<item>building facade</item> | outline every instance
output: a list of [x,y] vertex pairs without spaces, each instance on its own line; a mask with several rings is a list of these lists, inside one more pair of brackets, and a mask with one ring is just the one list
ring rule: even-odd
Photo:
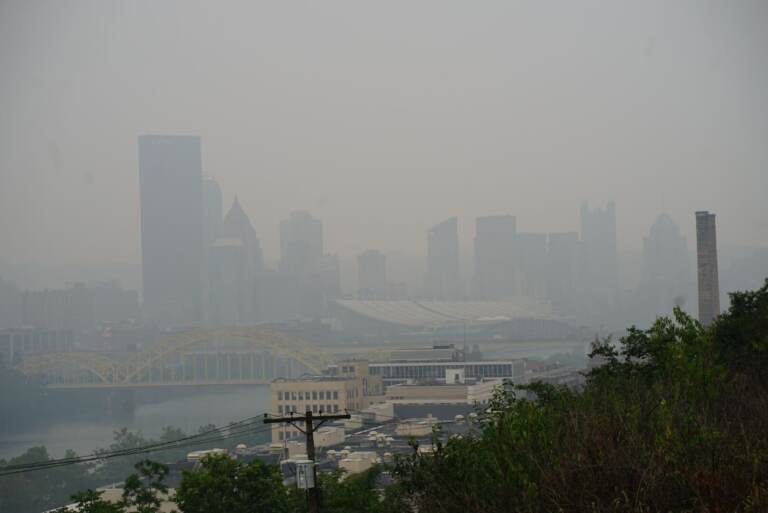
[[458,222],[455,216],[434,226],[428,231],[427,242],[427,269],[425,281],[425,296],[432,299],[445,300],[451,300],[460,299],[463,295],[460,274],[458,230]]
[[697,248],[698,305],[699,320],[703,324],[708,326],[720,313],[717,250],[715,215],[705,211],[700,211],[695,214],[696,220]]
[[511,297],[517,294],[517,281],[515,261],[516,217],[511,215],[477,217],[474,244],[474,275],[472,287],[472,294],[475,299],[502,299]]
[[192,325],[200,323],[202,312],[203,254],[203,203],[201,149],[200,138],[196,136],[170,136],[147,135],[138,137],[138,149],[140,182],[143,302],[144,314],[153,322],[165,325]]
[[[328,375],[310,376],[294,379],[277,379],[270,384],[271,410],[273,414],[284,416],[293,413],[300,415],[307,411],[317,414],[322,413],[357,412],[366,408],[370,405],[384,400],[384,389],[381,378],[370,374],[368,362],[363,360],[342,361],[330,370]],[[274,424],[272,430],[272,442],[294,439],[303,435],[292,426]]]
[[386,258],[384,254],[377,250],[368,250],[357,256],[358,286],[358,299],[368,300],[387,299],[388,293],[386,269]]
[[605,320],[615,310],[618,291],[618,266],[616,220],[616,210],[614,202],[608,202],[605,208],[597,208],[591,209],[586,203],[581,206],[581,253],[579,271],[579,292],[582,298],[580,302],[588,318],[597,316],[600,321]]

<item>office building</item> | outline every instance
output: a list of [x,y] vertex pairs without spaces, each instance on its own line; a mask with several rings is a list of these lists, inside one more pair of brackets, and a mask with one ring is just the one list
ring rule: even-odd
[[427,244],[427,270],[425,282],[425,296],[430,299],[445,300],[452,300],[459,299],[463,296],[460,276],[458,230],[457,218],[453,217],[434,226],[428,231]]
[[697,245],[698,306],[699,321],[705,325],[710,324],[720,313],[718,267],[716,233],[715,215],[705,211],[700,211],[695,213],[696,221]]
[[210,177],[206,177],[203,182],[203,221],[204,247],[209,249],[220,236],[223,217],[223,204],[221,188],[216,180]]
[[259,239],[249,218],[236,198],[224,219],[220,229],[220,236],[209,250],[209,270],[210,294],[209,303],[212,323],[219,325],[227,325],[248,324],[257,321],[260,301],[259,291],[256,286],[257,280],[263,272],[263,258]]
[[200,138],[195,136],[169,136],[145,135],[138,138],[140,182],[143,293],[144,312],[150,321],[165,325],[190,325],[200,323],[203,273],[203,200]]
[[368,250],[357,256],[358,295],[358,299],[365,300],[387,299],[388,295],[388,290],[386,270],[386,258],[384,254],[377,250]]
[[669,314],[675,306],[684,306],[692,285],[689,257],[686,241],[674,220],[668,214],[661,214],[651,226],[649,234],[643,241],[643,271],[640,292],[641,298],[645,302],[644,309],[648,314],[648,321],[659,315]]
[[293,211],[288,219],[280,222],[280,271],[296,276],[307,275],[315,272],[319,269],[323,255],[323,229],[321,221],[313,217],[306,211]]
[[518,293],[523,296],[542,299],[546,296],[546,266],[547,244],[547,235],[543,233],[519,233],[516,238],[515,259],[518,270]]
[[29,356],[34,354],[55,353],[60,353],[73,351],[73,343],[74,335],[71,330],[52,330],[27,327],[25,328],[0,330],[0,368],[16,366]]
[[547,299],[561,310],[569,310],[576,298],[576,294],[579,254],[579,236],[577,232],[564,232],[560,233],[550,233],[548,237],[546,267]]
[[517,294],[517,281],[515,259],[516,217],[509,215],[480,217],[476,218],[476,228],[474,242],[474,276],[472,288],[472,294],[475,299],[503,299],[511,297]]
[[581,210],[581,251],[579,292],[582,297],[581,305],[591,317],[597,316],[597,320],[602,321],[607,320],[615,308],[618,290],[618,268],[615,203],[609,202],[605,208],[598,208],[590,209],[587,203],[583,203]]

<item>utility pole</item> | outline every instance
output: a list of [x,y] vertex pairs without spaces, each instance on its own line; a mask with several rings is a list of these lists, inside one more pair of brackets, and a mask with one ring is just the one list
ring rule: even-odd
[[[312,463],[312,485],[307,489],[308,499],[309,513],[319,513],[319,491],[316,485],[316,473],[314,465],[315,457],[314,432],[318,429],[326,422],[331,420],[350,419],[351,417],[348,413],[332,415],[325,415],[321,413],[318,415],[313,415],[312,411],[308,410],[303,416],[299,415],[291,415],[287,417],[279,417],[269,418],[267,413],[264,416],[264,424],[283,423],[288,423],[292,425],[306,436],[306,443],[307,457]],[[297,422],[304,422],[304,430],[295,423]]]

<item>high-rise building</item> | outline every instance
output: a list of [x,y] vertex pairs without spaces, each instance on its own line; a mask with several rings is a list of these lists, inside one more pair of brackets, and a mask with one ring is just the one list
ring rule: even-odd
[[280,240],[281,244],[280,263],[281,271],[294,275],[301,275],[315,272],[319,269],[323,255],[323,229],[321,221],[312,217],[308,211],[293,211],[288,219],[280,222]]
[[604,209],[599,208],[591,209],[585,202],[581,209],[581,254],[579,291],[582,297],[581,303],[586,312],[602,321],[607,319],[616,306],[618,287],[618,268],[616,218],[615,204],[610,201]]
[[576,293],[578,270],[579,246],[579,236],[577,232],[564,232],[560,233],[550,233],[548,237],[546,268],[547,297],[556,306],[561,309],[569,310],[576,298]]
[[258,318],[261,291],[257,288],[257,282],[263,271],[263,260],[260,242],[249,218],[236,197],[221,226],[220,236],[210,248],[209,265],[211,321],[217,324],[231,325],[255,322]]
[[425,295],[430,298],[438,300],[447,300],[458,299],[462,297],[459,263],[458,225],[456,217],[452,217],[429,229],[427,241],[427,270],[425,284]]
[[474,267],[473,296],[478,299],[499,299],[513,296],[517,294],[515,256],[516,220],[515,216],[509,215],[480,217],[476,218],[476,229],[474,241]]
[[699,211],[695,213],[696,221],[697,245],[698,306],[699,321],[703,324],[710,324],[720,313],[718,268],[715,215],[705,211]]
[[203,182],[203,223],[204,245],[208,249],[216,240],[220,236],[223,217],[223,204],[221,188],[216,180],[210,177],[206,177]]
[[516,260],[518,269],[519,295],[543,299],[546,295],[546,269],[547,235],[543,233],[519,233],[516,238]]
[[183,325],[196,324],[200,321],[203,277],[202,177],[200,137],[194,136],[171,136],[145,135],[138,138],[140,180],[143,299],[144,314],[151,320],[163,324]]
[[358,298],[368,300],[383,299],[387,298],[386,256],[378,250],[368,250],[357,256],[358,276]]
[[689,256],[686,241],[674,220],[668,214],[661,214],[652,225],[648,236],[643,240],[643,275],[640,289],[648,311],[653,317],[670,312],[674,306],[683,306],[691,286]]

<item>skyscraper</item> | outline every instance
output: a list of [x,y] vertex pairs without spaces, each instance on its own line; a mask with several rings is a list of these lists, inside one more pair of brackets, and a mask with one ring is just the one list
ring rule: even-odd
[[579,291],[583,298],[582,304],[588,314],[597,315],[600,321],[606,320],[615,308],[618,290],[618,265],[615,204],[610,201],[604,209],[596,208],[591,210],[585,202],[581,209],[581,254]]
[[459,256],[458,225],[456,217],[452,217],[434,226],[428,231],[427,246],[427,271],[425,283],[425,295],[431,299],[442,300],[460,299],[462,295],[459,267]]
[[547,297],[557,307],[568,311],[576,298],[576,291],[578,270],[577,266],[579,251],[579,236],[577,232],[564,232],[560,233],[550,233],[548,239],[546,269]]
[[171,136],[145,135],[138,138],[140,182],[143,291],[144,314],[151,320],[161,324],[184,325],[199,323],[201,317],[203,244],[202,211],[202,175],[200,138],[196,136]]
[[260,242],[250,220],[236,197],[222,224],[220,236],[210,248],[209,266],[211,319],[214,323],[228,325],[251,323],[258,319],[260,292],[257,287],[257,281],[263,271],[263,260]]
[[220,234],[223,217],[223,205],[221,188],[214,178],[208,177],[203,180],[203,224],[204,246],[208,248],[219,238]]
[[674,306],[683,306],[686,296],[689,292],[692,284],[690,273],[689,256],[686,241],[682,235],[678,226],[668,214],[661,214],[652,225],[648,236],[643,240],[643,273],[641,285],[641,291],[645,305],[652,318],[670,312]]
[[519,285],[518,290],[521,295],[543,299],[546,295],[546,269],[547,235],[543,233],[519,233],[516,238],[516,259],[518,270]]
[[476,228],[474,242],[474,269],[473,296],[478,299],[497,299],[514,296],[517,292],[516,281],[515,251],[516,227],[516,217],[511,215],[478,217],[476,221]]
[[698,306],[699,321],[705,325],[710,324],[720,313],[718,268],[715,215],[705,211],[699,211],[695,213],[696,221],[697,245]]
[[358,276],[358,299],[386,299],[387,293],[386,258],[384,254],[377,250],[368,250],[357,256]]
[[281,271],[294,275],[299,275],[313,273],[319,270],[323,255],[323,230],[321,221],[312,217],[308,211],[293,211],[288,219],[280,222],[280,241],[281,245],[280,262]]

